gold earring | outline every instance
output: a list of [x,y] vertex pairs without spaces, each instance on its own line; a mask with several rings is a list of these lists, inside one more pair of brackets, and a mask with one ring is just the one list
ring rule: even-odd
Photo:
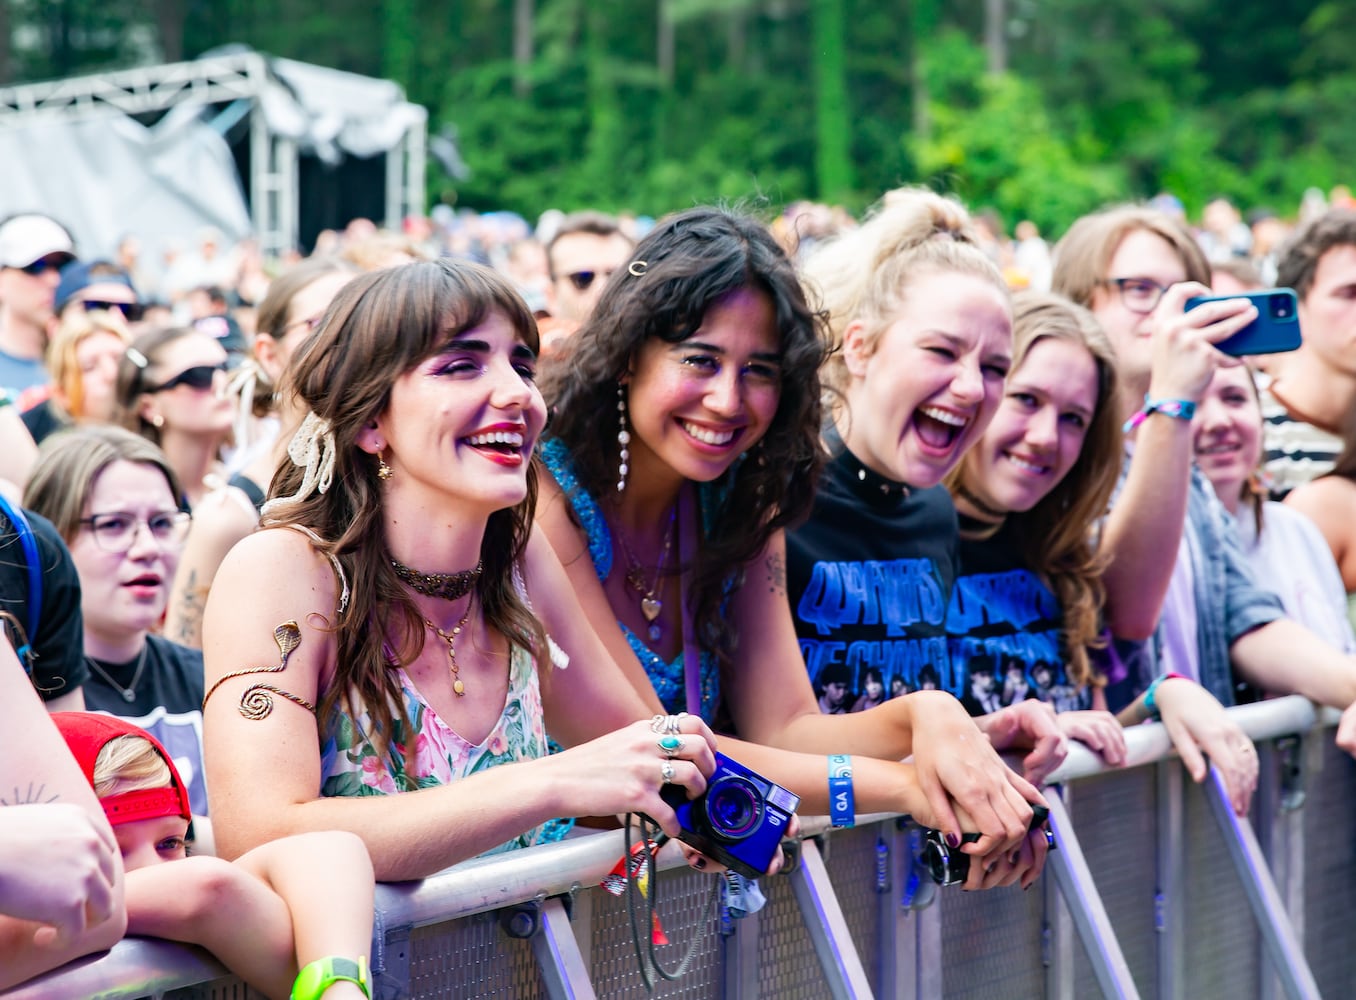
[[385,461],[381,451],[378,455],[379,462],[377,470],[377,474],[380,480],[387,481],[393,477],[393,470]]

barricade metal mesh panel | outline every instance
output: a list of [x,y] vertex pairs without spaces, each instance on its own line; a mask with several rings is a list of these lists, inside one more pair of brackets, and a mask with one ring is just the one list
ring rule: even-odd
[[463,1000],[508,996],[531,997],[543,995],[543,985],[529,942],[511,938],[502,932],[494,913],[477,915],[454,922],[415,929],[410,936],[410,976],[411,996],[418,998],[459,998]]
[[[877,837],[883,832],[880,823],[866,827],[835,832],[827,841],[825,865],[854,944],[864,966],[870,976],[877,965],[879,945],[877,910],[880,896],[875,890]],[[898,900],[898,891],[892,893]]]
[[1356,949],[1353,945],[1352,920],[1356,912],[1356,761],[1337,748],[1329,730],[1312,737],[1323,741],[1324,759],[1322,772],[1311,776],[1306,787],[1305,812],[1305,949],[1312,972],[1324,997],[1335,998],[1350,996],[1356,991]]
[[[939,890],[936,904],[942,907],[942,983],[945,997],[1002,1000],[1043,997],[1046,973],[1042,961],[1042,927],[1043,893],[1035,885],[1030,892],[1013,886],[971,894],[954,887]],[[921,955],[919,961],[937,961],[939,956]]]
[[[699,944],[688,973],[674,983],[659,979],[654,994],[647,993],[639,973],[625,897],[615,897],[600,890],[593,890],[593,927],[591,965],[592,982],[598,997],[625,1000],[648,1000],[649,996],[668,998],[719,998],[721,987],[721,963],[716,911],[710,900],[716,877],[674,868],[661,874],[662,886],[658,909],[663,929],[673,944],[656,949],[660,960],[668,968],[676,967],[695,937]],[[645,908],[638,910],[641,929],[645,933]]]
[[[1144,997],[1154,996],[1156,980],[1157,942],[1154,919],[1157,825],[1155,772],[1153,767],[1081,779],[1069,788],[1069,809],[1074,828],[1099,894],[1138,989]],[[1074,945],[1075,997],[1097,997],[1102,994],[1081,939]]]
[[759,958],[759,986],[762,997],[780,1000],[816,1000],[831,995],[795,899],[794,891],[789,878],[777,877],[761,882],[769,904],[760,915]]
[[1202,787],[1188,781],[1184,783],[1185,846],[1183,884],[1184,905],[1185,995],[1189,997],[1258,997],[1260,990],[1260,934],[1242,883]]

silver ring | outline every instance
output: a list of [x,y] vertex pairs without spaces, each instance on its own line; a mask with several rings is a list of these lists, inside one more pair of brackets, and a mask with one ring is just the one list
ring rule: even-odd
[[657,741],[657,745],[667,758],[671,759],[678,757],[684,748],[684,743],[681,736],[671,734],[662,736]]
[[672,783],[674,779],[675,773],[674,764],[670,761],[664,761],[661,767],[661,784],[666,785]]
[[651,724],[652,731],[658,734],[677,734],[681,731],[680,726],[681,720],[687,716],[687,712],[681,712],[676,715],[657,715],[653,717]]

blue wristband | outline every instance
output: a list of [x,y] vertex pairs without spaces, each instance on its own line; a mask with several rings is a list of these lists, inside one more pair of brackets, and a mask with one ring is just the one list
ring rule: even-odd
[[838,754],[828,756],[828,769],[831,825],[836,828],[847,828],[855,825],[855,806],[852,776],[851,756]]
[[1161,720],[1161,713],[1156,703],[1156,695],[1158,687],[1163,681],[1170,679],[1187,679],[1183,674],[1171,671],[1155,678],[1144,692],[1143,707],[1149,718],[1155,721]]

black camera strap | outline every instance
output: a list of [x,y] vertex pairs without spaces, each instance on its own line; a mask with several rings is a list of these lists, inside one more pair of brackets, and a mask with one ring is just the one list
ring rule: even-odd
[[[632,828],[633,820],[639,829],[641,840],[638,846],[643,858],[644,871],[648,871],[648,891],[646,895],[646,936],[648,948],[643,945],[638,915],[637,897],[640,893],[637,876],[628,877],[626,890],[627,906],[633,945],[642,979],[648,992],[654,992],[655,976],[668,981],[676,981],[689,970],[701,938],[695,934],[678,966],[672,970],[667,970],[659,960],[653,936],[661,880],[652,843],[659,848],[670,839],[648,816],[627,813],[625,819],[625,858],[629,859],[633,857]],[[719,897],[720,879],[714,878],[708,910],[714,918]]]

